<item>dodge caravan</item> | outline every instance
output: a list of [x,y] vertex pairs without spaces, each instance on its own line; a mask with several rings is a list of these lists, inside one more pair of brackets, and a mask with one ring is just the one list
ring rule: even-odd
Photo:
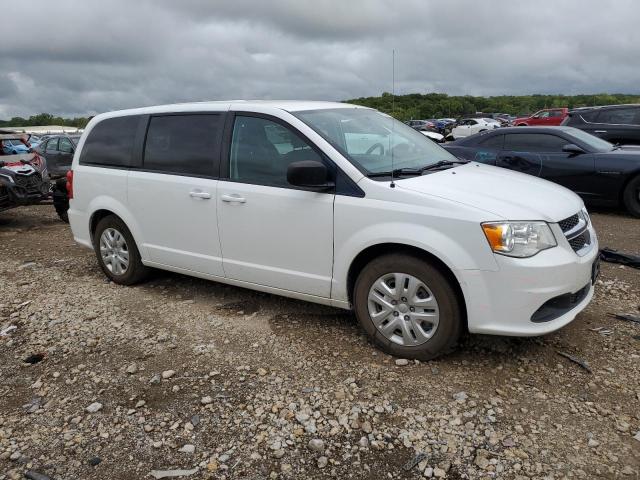
[[307,102],[254,102],[232,101],[161,106],[101,114],[92,119],[78,145],[68,177],[70,208],[68,214],[75,241],[94,250],[100,267],[113,282],[128,285],[141,281],[152,267],[355,311],[358,321],[376,345],[392,355],[426,360],[452,349],[462,332],[522,336],[542,335],[567,325],[592,299],[597,268],[598,243],[591,221],[579,197],[565,188],[531,176],[457,158],[415,130],[375,110],[341,103]]

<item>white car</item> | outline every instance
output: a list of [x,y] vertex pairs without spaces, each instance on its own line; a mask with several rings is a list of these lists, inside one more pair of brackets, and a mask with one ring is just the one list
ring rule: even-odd
[[75,241],[94,250],[104,274],[116,283],[129,285],[141,281],[152,267],[355,311],[357,318],[374,343],[388,353],[406,358],[429,359],[453,348],[462,332],[525,336],[546,334],[567,324],[591,301],[597,272],[598,240],[580,197],[561,186],[520,173],[473,162],[462,162],[415,130],[375,110],[339,103],[305,102],[250,102],[234,101],[161,106],[101,114],[92,119],[80,141],[68,176],[71,201],[68,214]]
[[427,137],[436,142],[441,143],[444,141],[444,135],[440,134],[440,133],[428,130],[420,130],[420,133]]
[[489,119],[479,118],[468,118],[466,119],[462,119],[452,130],[451,134],[454,139],[458,139],[470,136],[483,131],[497,128],[500,126],[499,122]]

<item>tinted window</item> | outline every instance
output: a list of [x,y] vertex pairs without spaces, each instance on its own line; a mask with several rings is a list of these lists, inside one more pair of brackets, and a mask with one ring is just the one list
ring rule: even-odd
[[480,141],[479,143],[483,148],[494,149],[502,149],[503,145],[504,135],[494,135]]
[[59,151],[62,153],[71,153],[73,150],[73,146],[71,142],[68,138],[59,138]]
[[504,149],[506,150],[524,152],[561,152],[563,146],[569,143],[567,140],[552,134],[524,134],[515,134],[505,135],[505,142]]
[[81,164],[90,164],[112,166],[130,166],[132,154],[137,128],[141,117],[136,116],[126,116],[106,119],[97,124],[90,132],[84,144],[80,160]]
[[600,112],[596,110],[594,111],[589,111],[581,113],[580,114],[580,115],[585,121],[590,122],[595,122],[599,113]]
[[50,153],[55,153],[58,149],[58,138],[53,138],[48,141],[46,145],[46,149],[45,152]]
[[246,183],[288,187],[286,175],[289,164],[293,162],[307,160],[322,161],[321,157],[310,147],[308,143],[290,129],[272,121],[263,118],[238,116],[235,120],[231,145],[230,162],[230,179]]
[[619,124],[633,124],[636,114],[640,110],[632,108],[619,108],[621,109],[602,110],[599,115],[597,121],[598,123]]
[[199,176],[215,176],[215,161],[220,141],[221,127],[221,116],[217,114],[192,114],[190,115],[177,115],[155,116],[151,118],[146,139],[143,165],[145,169],[166,172]]

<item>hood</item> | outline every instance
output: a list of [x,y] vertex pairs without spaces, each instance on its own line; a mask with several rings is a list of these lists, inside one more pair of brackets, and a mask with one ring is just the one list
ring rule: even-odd
[[397,187],[445,199],[488,212],[492,217],[485,220],[540,220],[555,223],[577,213],[583,206],[583,202],[576,194],[561,186],[539,178],[497,167],[472,162],[461,166],[416,177],[412,177],[395,181]]

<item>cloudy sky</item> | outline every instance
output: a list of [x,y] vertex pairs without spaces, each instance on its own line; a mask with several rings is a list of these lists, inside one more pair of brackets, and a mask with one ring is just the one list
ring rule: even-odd
[[544,1],[518,0],[220,0],[24,0],[2,3],[0,38],[0,119],[46,112],[66,116],[93,114],[109,110],[157,104],[214,99],[316,99],[339,100],[391,91],[391,51],[396,49],[396,92],[439,92],[454,94],[488,95],[546,93],[640,93],[640,3],[636,0],[566,0]]

